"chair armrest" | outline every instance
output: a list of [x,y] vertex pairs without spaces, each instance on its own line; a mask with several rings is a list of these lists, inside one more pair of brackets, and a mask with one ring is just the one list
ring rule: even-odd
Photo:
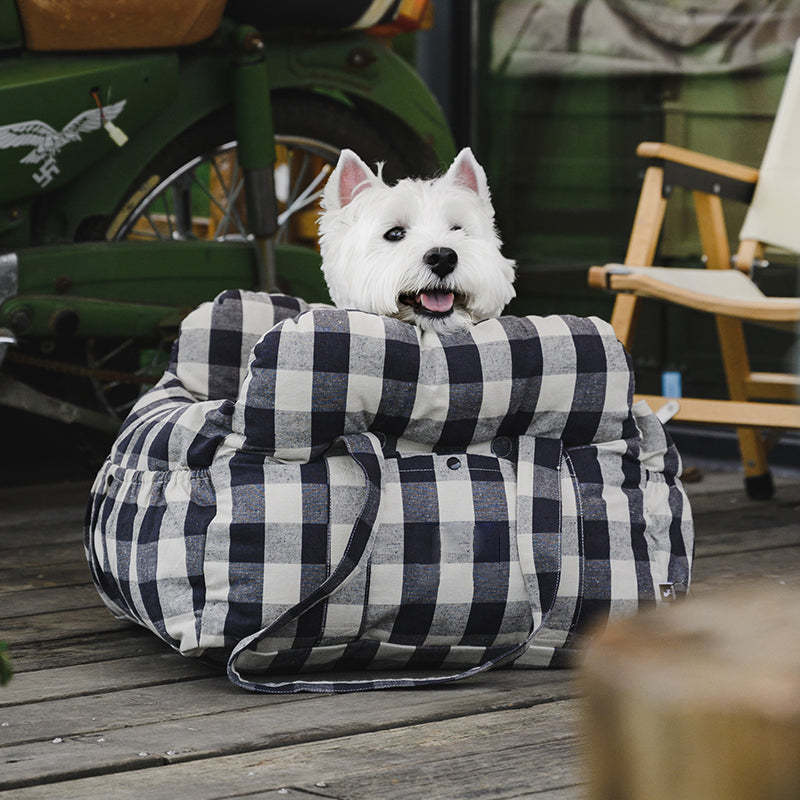
[[593,288],[611,290],[609,274],[607,270],[607,266],[591,266],[588,271],[587,276],[587,284]]
[[652,159],[663,171],[662,197],[666,198],[670,196],[674,187],[678,186],[691,190],[734,200],[746,204],[751,202],[759,174],[758,169],[716,158],[668,144],[651,142],[642,142],[637,149],[637,155]]
[[590,267],[588,277],[589,286],[616,292],[631,292],[637,296],[655,298],[709,313],[751,321],[793,327],[800,321],[800,299],[792,297],[767,297],[747,278],[736,270],[717,270],[628,266],[617,264],[609,264],[602,267]]
[[641,157],[657,159],[682,165],[735,180],[753,184],[757,182],[759,175],[759,170],[748,166],[714,157],[669,144],[656,142],[641,142],[637,148],[637,154]]

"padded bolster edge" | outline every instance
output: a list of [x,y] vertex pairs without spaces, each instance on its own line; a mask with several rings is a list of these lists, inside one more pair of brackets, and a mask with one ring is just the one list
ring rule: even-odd
[[235,399],[246,372],[252,348],[262,336],[281,320],[294,317],[308,309],[308,304],[301,299],[287,295],[239,290],[229,290],[219,294],[212,301],[201,304],[183,320],[178,339],[173,350],[169,371],[176,375],[187,390],[198,400],[215,399]]
[[248,372],[239,394],[232,422],[234,431],[245,436],[245,447],[289,460],[305,460],[318,455],[340,436],[370,430],[403,437],[435,447],[463,447],[499,436],[534,435],[563,438],[568,445],[621,439],[631,418],[632,378],[626,354],[609,324],[598,319],[565,316],[493,318],[453,334],[439,335],[391,318],[353,310],[315,309],[279,323],[256,344]]

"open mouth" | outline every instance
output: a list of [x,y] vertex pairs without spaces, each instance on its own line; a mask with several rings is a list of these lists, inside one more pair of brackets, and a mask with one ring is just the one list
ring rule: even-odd
[[416,313],[426,316],[437,318],[443,318],[453,313],[456,303],[460,300],[460,296],[453,292],[439,289],[430,288],[415,294],[402,294],[399,298],[400,302],[410,306]]

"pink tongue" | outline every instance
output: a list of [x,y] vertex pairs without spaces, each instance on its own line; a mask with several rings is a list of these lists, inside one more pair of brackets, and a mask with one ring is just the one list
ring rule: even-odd
[[444,312],[448,311],[452,308],[454,301],[454,295],[450,292],[438,292],[430,294],[424,293],[419,294],[417,299],[427,310],[435,312]]

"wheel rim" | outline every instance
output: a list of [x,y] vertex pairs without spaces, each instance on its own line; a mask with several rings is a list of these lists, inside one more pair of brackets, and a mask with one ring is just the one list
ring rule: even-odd
[[[107,235],[108,239],[179,240],[203,238],[219,241],[247,239],[249,235],[244,204],[244,180],[236,160],[236,141],[230,141],[205,154],[193,158],[156,183],[121,221],[115,221]],[[319,174],[321,163],[335,165],[340,151],[337,147],[313,138],[278,134],[275,138],[277,158],[275,173],[276,193],[279,211],[285,211],[303,192]],[[293,224],[299,215],[307,217],[315,211],[314,204],[300,209],[282,222],[276,235],[278,243],[292,242],[296,235],[297,226]],[[309,238],[305,236],[300,243],[307,243]]]

